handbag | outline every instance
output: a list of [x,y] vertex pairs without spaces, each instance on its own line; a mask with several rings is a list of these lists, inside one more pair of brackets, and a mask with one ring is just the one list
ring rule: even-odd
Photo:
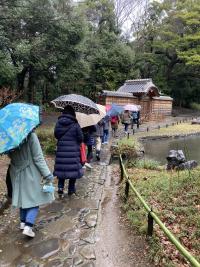
[[80,160],[82,164],[85,164],[87,162],[86,151],[86,145],[83,143],[81,143],[80,146]]

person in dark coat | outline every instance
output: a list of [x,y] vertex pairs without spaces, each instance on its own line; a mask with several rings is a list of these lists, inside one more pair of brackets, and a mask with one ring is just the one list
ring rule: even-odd
[[75,184],[77,179],[81,178],[83,175],[83,170],[81,162],[80,153],[80,145],[83,141],[83,134],[79,124],[76,118],[75,112],[73,108],[69,105],[64,108],[63,114],[59,117],[55,127],[54,134],[57,141],[57,145],[56,156],[55,161],[54,174],[58,179],[58,193],[61,197],[63,195],[65,180],[69,178],[68,190],[68,194],[70,195],[76,192]]
[[94,133],[96,132],[96,128],[95,125],[91,125],[93,126],[84,127],[83,130],[82,128],[84,137],[84,142],[87,146],[87,162],[90,163],[90,161],[91,161],[93,157],[93,152],[92,154],[93,147],[95,143]]

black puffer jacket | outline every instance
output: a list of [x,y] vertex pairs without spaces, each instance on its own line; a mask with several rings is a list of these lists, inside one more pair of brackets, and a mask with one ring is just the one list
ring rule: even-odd
[[80,145],[83,140],[83,134],[79,124],[74,116],[67,114],[62,114],[58,119],[55,129],[54,134],[56,139],[58,140],[57,145],[56,158],[55,160],[54,175],[60,178],[66,179],[75,178],[81,178],[83,175],[83,171],[82,166],[80,160]]

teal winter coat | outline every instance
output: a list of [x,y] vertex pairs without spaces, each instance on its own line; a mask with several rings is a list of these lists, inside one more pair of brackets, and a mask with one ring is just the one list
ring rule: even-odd
[[41,183],[42,177],[46,177],[51,173],[45,161],[39,141],[35,133],[31,133],[27,139],[20,147],[9,154],[11,159],[10,174],[13,189],[12,202],[12,206],[20,208],[29,208],[34,207],[54,201],[54,195],[51,193],[46,193],[42,192],[42,187]]

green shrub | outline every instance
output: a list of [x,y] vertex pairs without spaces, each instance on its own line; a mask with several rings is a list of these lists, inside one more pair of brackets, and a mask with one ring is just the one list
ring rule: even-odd
[[194,102],[190,104],[190,106],[192,109],[200,111],[200,104],[195,102]]
[[138,157],[138,153],[140,149],[141,151],[141,146],[137,139],[132,138],[128,139],[126,138],[122,138],[118,143],[118,153],[122,155],[123,156],[125,156],[128,160],[135,159]]
[[39,139],[44,152],[47,154],[55,154],[56,146],[56,140],[54,136],[54,131],[53,127],[41,127],[36,130],[36,134],[37,133]]

